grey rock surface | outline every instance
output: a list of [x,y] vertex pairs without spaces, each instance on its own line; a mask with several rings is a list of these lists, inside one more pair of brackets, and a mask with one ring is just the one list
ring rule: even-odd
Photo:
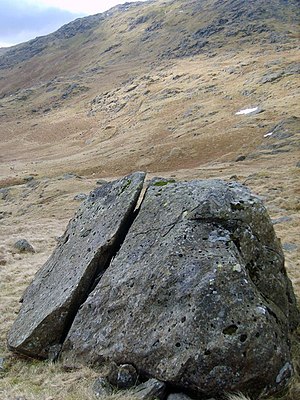
[[264,390],[271,394],[285,386],[292,372],[288,338],[290,330],[295,328],[300,320],[291,284],[284,268],[284,259],[280,243],[275,236],[274,229],[261,200],[237,183],[214,180],[171,183],[155,179],[148,189],[139,212],[120,250],[94,290],[78,312],[63,347],[62,358],[69,362],[79,362],[97,365],[109,360],[120,364],[126,362],[134,365],[140,374],[152,377],[176,386],[182,392],[191,391],[198,395],[214,396],[225,391],[244,391],[255,395]]
[[292,221],[292,217],[288,216],[284,216],[280,217],[273,219],[272,220],[273,225],[274,225],[278,224]]
[[112,394],[113,393],[113,389],[112,387],[106,378],[102,377],[98,377],[94,383],[93,387],[93,391],[96,397],[100,397],[104,398]]
[[[174,393],[170,394],[167,398],[167,400],[192,400],[189,396],[183,393]],[[212,400],[214,399],[209,399]]]
[[0,357],[0,373],[5,371],[5,360],[6,362],[5,358]]
[[13,246],[15,251],[19,252],[20,253],[35,253],[35,251],[32,245],[25,239],[21,239],[16,242],[15,242]]
[[78,309],[104,271],[120,245],[126,232],[132,221],[136,204],[143,185],[145,174],[138,172],[119,180],[103,185],[92,192],[69,223],[65,233],[50,258],[36,275],[33,281],[26,291],[23,296],[23,303],[17,319],[13,325],[8,336],[8,345],[11,350],[35,357],[46,358],[54,352],[50,349],[55,349],[55,354],[58,345],[62,343]]
[[0,191],[0,200],[7,200],[8,196],[9,196],[10,188],[1,188]]
[[73,199],[76,201],[82,201],[86,199],[88,197],[87,194],[83,193],[78,193],[80,194],[75,195]]
[[118,366],[114,365],[108,376],[108,380],[110,384],[119,389],[128,389],[134,386],[138,383],[138,375],[136,370],[132,365],[128,364],[122,364]]
[[158,380],[152,378],[145,382],[137,386],[134,391],[134,394],[138,399],[143,400],[159,400],[164,399],[166,391],[166,385],[165,383]]
[[294,251],[298,250],[297,249],[297,245],[295,243],[291,243],[287,242],[288,243],[283,243],[282,247],[283,249],[284,250],[289,252]]

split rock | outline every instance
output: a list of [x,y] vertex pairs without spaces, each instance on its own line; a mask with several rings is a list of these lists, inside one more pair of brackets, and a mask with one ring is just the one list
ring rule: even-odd
[[248,189],[235,182],[226,183],[219,180],[196,181],[177,183],[155,180],[148,188],[140,210],[120,250],[94,290],[78,312],[63,347],[62,356],[64,360],[97,365],[109,360],[120,364],[125,362],[134,365],[141,376],[153,377],[176,387],[179,391],[193,393],[197,396],[213,396],[225,392],[240,391],[255,395],[261,392],[271,393],[281,390],[286,384],[292,373],[288,334],[299,323],[299,314],[290,282],[286,275],[283,253],[269,217],[260,199],[250,193]]
[[37,274],[23,296],[23,303],[17,319],[13,325],[8,336],[8,345],[11,350],[34,357],[47,358],[52,347],[62,343],[78,309],[89,293],[95,283],[95,279],[99,278],[118,249],[132,221],[135,207],[143,184],[145,174],[138,172],[119,180],[103,185],[92,192],[69,223],[67,229],[60,242],[49,259]]
[[145,382],[139,385],[135,388],[134,393],[137,398],[141,400],[159,400],[164,398],[166,391],[166,385],[165,383],[152,378]]

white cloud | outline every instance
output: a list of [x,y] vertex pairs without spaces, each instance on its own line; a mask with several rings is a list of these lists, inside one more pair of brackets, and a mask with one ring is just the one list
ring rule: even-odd
[[14,44],[13,42],[9,42],[3,41],[0,40],[0,48],[13,46]]
[[54,7],[50,8],[38,6],[32,3],[33,0],[0,0],[0,40],[2,47],[5,47],[26,41],[38,36],[44,35],[52,32],[56,30],[64,24],[73,20],[80,15],[68,11],[55,8]]
[[102,12],[118,4],[124,3],[129,0],[86,0],[82,1],[66,0],[27,0],[27,2],[40,6],[53,7],[60,9],[69,11],[73,13],[84,14],[88,15],[97,13]]

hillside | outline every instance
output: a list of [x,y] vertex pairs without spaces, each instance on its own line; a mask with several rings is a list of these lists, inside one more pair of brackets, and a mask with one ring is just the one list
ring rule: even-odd
[[[300,159],[299,70],[299,2],[295,0],[186,0],[154,0],[121,5],[104,13],[75,20],[53,33],[0,51],[0,236],[1,240],[0,251],[0,357],[8,357],[9,373],[0,382],[0,397],[11,400],[24,395],[28,399],[67,400],[92,398],[89,389],[96,373],[90,370],[66,371],[63,366],[50,366],[23,362],[10,356],[5,346],[5,337],[19,307],[18,300],[36,271],[49,256],[78,204],[75,195],[87,193],[104,179],[109,180],[136,170],[146,170],[149,179],[156,175],[185,179],[217,177],[244,183],[263,198],[284,248],[288,272],[300,300],[300,220],[299,185]],[[36,249],[35,254],[18,254],[13,248],[14,241],[24,236]],[[299,399],[300,387],[298,379],[286,399]],[[253,112],[237,113],[248,108]]]
[[[179,1],[136,3],[116,7],[106,13],[80,19],[64,26],[54,33],[11,48],[0,59],[1,98],[0,105],[4,162],[16,157],[16,161],[33,161],[32,153],[37,152],[38,161],[45,162],[44,150],[48,159],[45,171],[49,169],[49,153],[55,153],[55,165],[58,157],[69,156],[74,169],[85,174],[96,168],[96,172],[104,176],[111,170],[115,174],[139,168],[151,168],[158,171],[197,165],[221,157],[227,161],[242,153],[253,152],[262,142],[263,135],[280,121],[288,102],[290,115],[296,114],[295,83],[289,79],[299,71],[297,56],[297,2],[266,1],[262,7],[261,2],[231,1],[202,1]],[[239,108],[259,105],[265,109],[264,113],[255,117],[257,122],[264,121],[264,127],[251,129],[251,142],[245,137],[253,120],[233,116]],[[118,169],[105,155],[106,168],[97,164],[98,157],[115,151],[122,146]],[[88,154],[88,167],[82,167],[82,162],[73,160],[81,153],[83,158]],[[67,150],[60,145],[67,140],[72,144]],[[214,147],[208,146],[213,134]]]

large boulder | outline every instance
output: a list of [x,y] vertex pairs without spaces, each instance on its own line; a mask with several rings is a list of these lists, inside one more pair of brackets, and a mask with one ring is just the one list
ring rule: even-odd
[[248,189],[236,183],[213,180],[172,183],[162,180],[154,180],[148,188],[140,210],[120,250],[107,269],[96,287],[79,310],[63,345],[62,358],[68,362],[79,362],[96,365],[108,361],[135,365],[141,377],[152,377],[165,382],[181,391],[198,396],[213,396],[228,391],[240,391],[256,395],[262,392],[273,393],[283,388],[292,374],[289,344],[289,332],[298,325],[299,316],[293,291],[284,267],[284,258],[279,240],[275,236],[273,226],[260,199],[250,193]]
[[143,185],[145,173],[135,173],[120,180],[105,184],[91,193],[69,224],[57,247],[49,259],[37,274],[23,296],[21,310],[8,336],[8,347],[14,351],[30,356],[42,358],[55,358],[79,308],[107,267],[111,259],[117,251],[125,236],[134,217],[134,210]]

